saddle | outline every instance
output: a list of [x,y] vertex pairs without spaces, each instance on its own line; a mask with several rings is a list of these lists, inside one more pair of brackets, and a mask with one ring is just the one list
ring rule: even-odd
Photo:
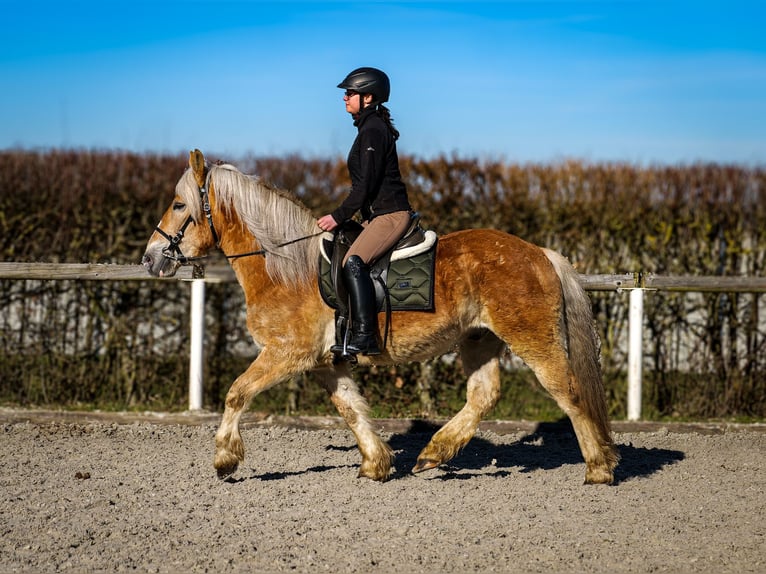
[[[395,246],[370,266],[370,273],[375,287],[377,310],[390,312],[396,310],[433,311],[434,275],[437,238],[435,231],[421,229],[419,215],[414,213],[407,231]],[[319,289],[324,302],[332,308],[347,316],[348,294],[341,276],[342,262],[351,245],[364,228],[358,222],[348,221],[337,228],[334,234],[326,233],[320,244]]]

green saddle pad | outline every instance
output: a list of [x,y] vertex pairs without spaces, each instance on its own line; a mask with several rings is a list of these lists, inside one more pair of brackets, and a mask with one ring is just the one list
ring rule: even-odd
[[[434,307],[434,276],[436,253],[436,243],[429,250],[407,258],[390,262],[385,282],[392,310],[433,311]],[[320,254],[320,265],[319,284],[320,292],[325,303],[334,309],[338,308],[337,297],[332,283],[330,263]],[[385,307],[385,297],[382,292],[381,280],[373,275],[373,281],[376,285],[376,294],[378,301],[378,309],[382,311]]]

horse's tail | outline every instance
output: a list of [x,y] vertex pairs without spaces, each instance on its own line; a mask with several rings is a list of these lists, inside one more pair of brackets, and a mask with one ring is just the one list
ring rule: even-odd
[[599,358],[600,350],[600,341],[595,329],[590,299],[581,285],[577,272],[565,257],[558,253],[549,249],[543,249],[559,277],[562,289],[562,335],[567,346],[570,365],[575,378],[579,381],[584,406],[597,424],[603,428],[607,444],[611,444],[611,435]]

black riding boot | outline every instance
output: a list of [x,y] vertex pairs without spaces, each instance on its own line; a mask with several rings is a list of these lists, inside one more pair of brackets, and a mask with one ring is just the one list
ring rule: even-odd
[[376,340],[377,330],[377,313],[374,286],[369,272],[369,268],[359,256],[352,255],[345,264],[343,270],[343,279],[349,294],[351,322],[351,336],[347,343],[346,350],[349,354],[376,355],[381,353]]

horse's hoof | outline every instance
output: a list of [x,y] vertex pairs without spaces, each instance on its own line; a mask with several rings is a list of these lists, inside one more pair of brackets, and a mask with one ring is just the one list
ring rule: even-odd
[[417,473],[435,468],[439,466],[440,462],[432,459],[418,459],[417,464],[413,467],[412,472]]
[[610,485],[614,483],[614,477],[612,471],[601,469],[586,469],[586,475],[584,484],[605,484]]
[[365,478],[380,482],[386,482],[390,477],[393,470],[390,463],[382,462],[378,464],[374,464],[368,461],[363,461],[357,476],[359,478]]
[[215,465],[217,474],[217,477],[221,480],[227,479],[233,475],[237,470],[239,461],[235,460],[232,464],[225,464]]
[[223,480],[225,480],[232,476],[235,472],[236,471],[236,467],[232,468],[234,469],[216,469],[217,471],[217,475],[218,479]]
[[372,480],[378,482],[385,482],[390,478],[390,473],[386,472],[382,473],[370,473],[364,472],[360,470],[356,478],[363,478]]

